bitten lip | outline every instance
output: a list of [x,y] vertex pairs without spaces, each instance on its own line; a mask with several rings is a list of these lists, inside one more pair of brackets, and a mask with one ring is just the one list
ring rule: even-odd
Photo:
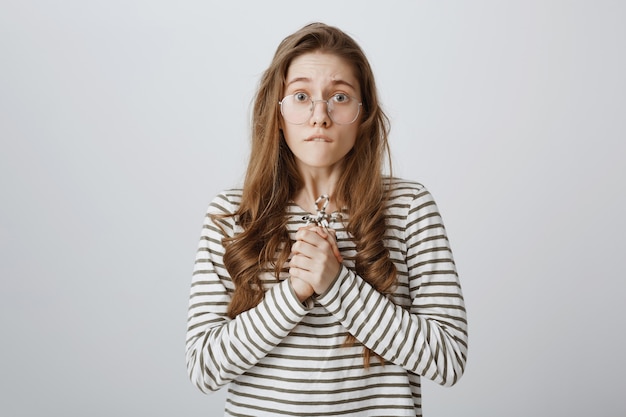
[[321,134],[314,134],[305,139],[305,141],[309,142],[311,141],[315,141],[332,142],[332,139],[325,135]]

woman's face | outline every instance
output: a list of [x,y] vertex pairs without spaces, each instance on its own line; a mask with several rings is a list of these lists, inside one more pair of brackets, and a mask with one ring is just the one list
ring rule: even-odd
[[[297,101],[306,103],[309,98],[315,101],[313,112],[300,124],[294,124],[285,118],[287,102],[283,103],[283,116],[281,120],[281,126],[287,144],[295,156],[300,172],[315,170],[341,169],[344,157],[354,146],[362,112],[359,106],[358,118],[349,124],[339,124],[330,117],[325,100],[333,101],[338,114],[342,102],[349,96],[349,100],[354,100],[355,104],[361,101],[361,93],[358,80],[351,65],[337,55],[319,52],[310,52],[302,55],[294,59],[288,68],[283,96],[296,95],[292,102]],[[338,115],[333,117],[338,121],[343,122]]]

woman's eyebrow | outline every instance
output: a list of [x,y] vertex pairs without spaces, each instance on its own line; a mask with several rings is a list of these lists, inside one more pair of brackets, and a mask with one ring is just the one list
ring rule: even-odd
[[[312,80],[310,78],[306,77],[297,77],[287,82],[286,87],[288,87],[292,84],[299,82],[309,82],[309,84]],[[355,87],[349,82],[342,79],[334,79],[336,80],[331,80],[331,84],[334,85],[345,85],[355,90]]]
[[336,79],[338,80],[333,80],[332,83],[334,85],[345,85],[349,87],[354,90],[356,90],[356,88],[349,82],[342,79]]
[[299,82],[310,82],[311,80],[310,78],[304,77],[297,77],[291,80],[286,83],[286,87],[290,86],[292,84]]

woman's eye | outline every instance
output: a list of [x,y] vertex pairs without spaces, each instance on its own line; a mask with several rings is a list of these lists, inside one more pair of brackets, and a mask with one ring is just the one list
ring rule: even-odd
[[348,95],[342,93],[338,93],[333,96],[333,100],[337,103],[344,103],[348,101],[349,101],[349,96],[346,96]]
[[296,102],[304,102],[308,101],[308,95],[304,93],[297,93],[293,95]]

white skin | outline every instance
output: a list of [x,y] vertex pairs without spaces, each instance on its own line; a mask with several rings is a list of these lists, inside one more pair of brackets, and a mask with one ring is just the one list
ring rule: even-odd
[[[342,170],[345,157],[355,144],[360,120],[348,125],[339,125],[333,122],[327,112],[326,104],[318,101],[309,120],[300,126],[281,120],[281,126],[286,142],[296,159],[297,167],[304,184],[294,197],[295,204],[315,213],[315,200],[323,194],[333,195],[337,181]],[[299,229],[295,236],[296,240],[292,247],[292,257],[289,265],[290,281],[295,292],[300,301],[304,301],[315,293],[320,294],[325,292],[339,272],[342,260],[333,231],[317,226],[308,226]],[[360,100],[361,96],[358,79],[354,75],[353,67],[345,60],[333,54],[314,52],[304,54],[294,59],[288,68],[283,97],[302,91],[314,100],[326,100],[338,93],[343,93]],[[331,197],[327,212],[336,210]]]

